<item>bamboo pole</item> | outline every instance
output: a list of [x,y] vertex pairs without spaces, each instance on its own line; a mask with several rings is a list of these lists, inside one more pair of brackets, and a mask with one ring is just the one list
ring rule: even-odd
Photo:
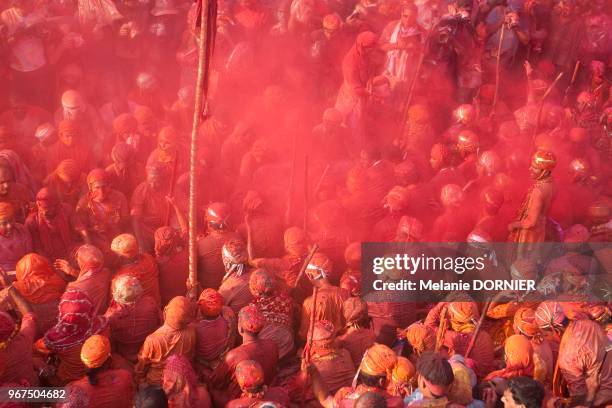
[[204,104],[205,92],[205,72],[207,63],[206,58],[208,48],[209,0],[202,0],[200,20],[199,49],[197,78],[196,85],[195,104],[191,137],[189,175],[190,179],[189,194],[189,239],[188,243],[189,255],[189,280],[192,291],[198,287],[196,235],[197,229],[196,197],[197,185],[196,169],[197,153],[197,136]]
[[496,61],[496,67],[495,88],[494,97],[492,105],[492,112],[494,112],[498,101],[499,89],[500,85],[501,65],[501,52],[504,38],[505,34],[505,29],[506,25],[505,22],[502,25],[499,41],[497,52]]

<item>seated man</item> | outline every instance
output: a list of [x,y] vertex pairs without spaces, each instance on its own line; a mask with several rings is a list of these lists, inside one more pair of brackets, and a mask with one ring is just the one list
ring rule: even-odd
[[16,222],[14,205],[6,202],[0,202],[0,267],[7,272],[15,271],[17,262],[26,254],[32,252],[32,241],[30,233],[23,225]]

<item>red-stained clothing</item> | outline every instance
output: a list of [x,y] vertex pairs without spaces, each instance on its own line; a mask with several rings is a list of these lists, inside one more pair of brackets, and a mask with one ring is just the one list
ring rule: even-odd
[[155,300],[151,297],[143,296],[136,301],[134,305],[123,305],[113,302],[105,314],[109,322],[110,336],[113,351],[119,354],[129,361],[133,363],[137,361],[139,351],[147,336],[152,333],[158,328],[161,321],[161,312]]
[[595,406],[606,406],[612,402],[612,365],[611,356],[606,356],[606,348],[609,342],[603,330],[596,322],[589,320],[577,320],[570,323],[561,340],[558,366],[568,386],[569,392],[572,397],[584,396],[588,402],[593,401]]
[[186,284],[189,274],[188,247],[182,247],[173,252],[169,255],[155,256],[159,272],[159,287],[162,306],[167,304],[173,297],[186,295]]
[[10,182],[9,185],[9,190],[7,196],[0,196],[0,202],[6,202],[12,204],[15,210],[15,218],[17,222],[23,223],[29,211],[29,206],[33,201],[32,194],[28,188],[22,184],[14,182]]
[[278,358],[278,350],[276,345],[273,341],[257,339],[237,347],[227,353],[223,362],[216,368],[211,377],[210,384],[217,390],[222,390],[223,397],[230,399],[239,398],[241,392],[237,382],[234,376],[235,368],[240,361],[247,360],[254,360],[261,364],[264,374],[266,384],[270,384],[276,375]]
[[[338,287],[329,285],[318,289],[317,298],[317,303],[315,309],[314,317],[315,321],[322,320],[326,320],[331,321],[335,328],[341,328],[345,325],[342,311],[343,303],[348,297],[348,293],[345,290]],[[313,297],[312,295],[303,301],[301,322],[299,334],[302,339],[306,339],[309,327],[313,305]]]
[[116,190],[110,190],[107,198],[103,203],[95,202],[87,195],[83,196],[79,201],[77,205],[77,214],[79,221],[89,232],[94,245],[98,247],[106,256],[110,251],[110,243],[112,239],[123,232],[126,227],[129,216],[129,210],[127,200],[125,196]]
[[311,362],[315,365],[319,372],[322,380],[326,385],[329,392],[334,393],[343,387],[350,387],[355,373],[355,365],[350,354],[346,349],[338,348],[339,349],[320,351],[314,350],[311,356]]
[[168,204],[165,198],[167,194],[166,189],[153,190],[147,182],[143,182],[136,187],[131,198],[131,216],[140,218],[140,225],[147,241],[153,242],[153,235],[156,229],[164,225],[165,220],[168,209]]
[[195,360],[197,364],[205,369],[214,369],[218,364],[226,351],[230,349],[234,346],[237,331],[236,324],[236,317],[233,311],[229,307],[224,306],[221,314],[212,320],[202,319],[193,324],[196,331],[196,355]]
[[339,390],[336,393],[333,399],[333,406],[336,408],[352,408],[359,397],[367,392],[373,392],[382,395],[385,399],[387,403],[387,408],[403,408],[404,405],[401,397],[393,396],[389,394],[384,390],[359,384],[353,391],[350,387],[345,387]]
[[52,173],[62,161],[70,159],[74,160],[82,173],[86,173],[90,170],[96,167],[96,161],[90,147],[84,144],[75,143],[71,146],[66,146],[63,142],[59,140],[47,149],[46,163],[47,173]]
[[97,314],[102,314],[107,308],[109,304],[110,293],[108,289],[110,285],[112,276],[112,272],[108,268],[103,268],[98,270],[82,271],[77,280],[69,283],[66,289],[75,289],[84,292],[89,298],[94,306],[94,310],[96,310]]
[[221,253],[223,245],[228,241],[234,239],[240,239],[239,235],[232,231],[225,231],[221,232],[213,231],[208,235],[199,239],[197,244],[198,250],[198,281],[202,288],[212,288],[216,289],[220,286],[222,279],[225,274],[225,269],[222,258]]
[[218,292],[224,297],[224,304],[232,309],[237,314],[243,307],[247,305],[254,299],[249,287],[249,283],[250,273],[246,270],[241,276],[237,276],[235,273],[226,278],[221,284],[218,289]]
[[[265,214],[253,215],[250,221],[253,253],[254,258],[264,257],[269,258],[280,256],[283,252],[283,244],[282,240],[283,228],[281,220],[273,216]],[[246,243],[247,238],[246,226],[242,224],[237,230],[240,234]]]
[[132,401],[136,389],[134,385],[131,373],[123,369],[108,369],[96,374],[97,385],[91,385],[87,377],[74,381],[68,384],[71,389],[75,387],[80,389],[87,395],[89,408],[130,408],[134,405]]
[[73,208],[77,207],[80,197],[87,193],[87,186],[85,174],[81,174],[80,178],[70,186],[68,186],[64,183],[55,172],[49,175],[44,181],[44,185],[57,194],[57,195],[61,202],[66,204]]
[[115,275],[115,279],[121,276],[129,275],[134,276],[138,279],[143,289],[143,296],[150,296],[159,306],[161,301],[159,282],[159,271],[154,257],[147,253],[145,253],[139,256],[138,260],[129,264],[121,266]]
[[78,227],[78,220],[72,208],[66,204],[62,203],[55,218],[50,221],[48,221],[39,216],[38,212],[31,213],[27,218],[25,224],[32,236],[34,251],[46,257],[51,260],[60,259],[68,259],[74,249],[80,243],[80,238],[76,231]]
[[242,397],[228,402],[225,408],[248,408],[259,402],[272,401],[279,404],[283,407],[289,407],[290,403],[289,397],[287,393],[283,388],[277,387],[271,387],[266,390],[262,398],[257,399],[248,397]]
[[33,251],[32,240],[30,233],[25,226],[17,223],[13,225],[13,230],[10,237],[0,236],[0,265],[6,272],[15,271],[17,262],[25,255]]
[[376,335],[372,329],[368,328],[359,328],[357,329],[350,329],[344,334],[337,338],[338,347],[345,349],[350,353],[352,360],[355,365],[359,364],[366,350],[376,342]]
[[0,351],[0,383],[20,383],[25,380],[31,386],[38,386],[38,377],[34,370],[32,361],[33,345],[37,331],[36,322],[36,317],[32,314],[27,314],[22,317],[21,326],[19,332],[8,344],[6,348]]
[[[376,299],[372,301],[367,300],[368,308],[368,314],[371,318],[372,328],[376,336],[377,342],[391,346],[397,337],[396,328],[404,328],[416,320],[416,310],[414,302],[390,302]],[[387,295],[381,292],[381,295],[385,296]]]

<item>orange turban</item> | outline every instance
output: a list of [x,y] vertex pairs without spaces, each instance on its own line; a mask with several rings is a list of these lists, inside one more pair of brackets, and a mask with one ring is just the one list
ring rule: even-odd
[[360,371],[371,376],[389,376],[391,373],[397,362],[397,357],[393,350],[382,344],[376,343],[366,350],[360,367]]
[[306,235],[303,230],[297,227],[291,227],[286,230],[284,234],[284,247],[288,254],[296,256],[301,256],[305,255],[308,251],[307,243],[307,239]]
[[191,301],[183,296],[176,296],[168,303],[164,310],[165,324],[174,329],[180,330],[186,327],[193,319],[193,310]]
[[471,331],[475,326],[475,322],[478,318],[479,314],[476,303],[472,302],[448,302],[448,311],[452,329],[458,332]]
[[81,360],[86,367],[92,369],[101,367],[111,354],[111,346],[108,337],[101,335],[93,335],[84,342],[82,346],[80,356]]
[[250,333],[256,334],[260,332],[263,328],[265,324],[265,319],[261,311],[254,305],[249,305],[244,307],[239,311],[238,316],[238,326],[244,330]]
[[401,357],[397,357],[397,361],[393,369],[391,376],[392,381],[398,383],[405,384],[409,383],[416,373],[416,368],[409,359],[399,356]]
[[44,257],[38,254],[30,253],[21,258],[16,266],[16,281],[13,285],[15,288],[28,302],[36,304],[43,304],[60,298],[66,286],[66,282],[58,275],[54,272],[48,260]]
[[72,159],[67,159],[60,162],[56,170],[56,174],[62,181],[67,182],[71,182],[77,180],[81,174],[79,167],[76,161]]
[[532,337],[539,333],[539,328],[536,322],[535,313],[534,309],[523,307],[517,310],[514,317],[514,323],[515,331],[517,331],[517,334],[523,334],[527,336]]
[[249,280],[249,287],[251,292],[253,296],[258,297],[263,295],[270,294],[274,289],[274,282],[270,275],[263,269],[257,269],[251,273]]
[[0,220],[14,220],[15,215],[15,211],[14,207],[11,203],[5,202],[1,202],[0,205]]
[[524,368],[529,367],[532,363],[532,359],[533,349],[530,341],[524,335],[513,335],[506,339],[504,348],[505,352],[506,368]]
[[421,323],[414,323],[408,327],[405,332],[407,340],[417,354],[421,354],[427,351],[432,351],[435,347],[436,340],[434,331],[432,328]]
[[111,250],[116,254],[122,257],[130,259],[136,257],[139,253],[139,249],[138,242],[135,236],[131,234],[124,233],[119,235],[112,240],[111,246]]
[[201,294],[198,301],[198,305],[202,315],[208,318],[213,318],[219,316],[222,310],[224,303],[224,299],[222,295],[215,290],[211,288],[206,288]]
[[264,379],[265,381],[264,371],[260,364],[256,361],[252,360],[243,360],[236,365],[235,372],[235,377],[241,389],[247,390],[264,385]]

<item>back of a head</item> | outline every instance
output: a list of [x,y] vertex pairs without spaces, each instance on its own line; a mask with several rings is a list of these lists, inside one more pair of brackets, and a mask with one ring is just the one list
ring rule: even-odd
[[434,385],[442,387],[446,387],[452,384],[454,377],[451,365],[448,361],[438,354],[433,352],[425,352],[420,357],[416,365],[417,372],[425,379]]
[[542,384],[530,377],[519,376],[511,378],[508,382],[508,388],[515,403],[519,405],[523,405],[527,408],[541,408],[544,397],[544,389]]
[[385,398],[381,394],[373,392],[366,392],[357,399],[355,403],[354,408],[387,408],[387,403]]
[[152,386],[148,386],[137,393],[135,400],[135,408],[167,408],[168,406],[167,398],[165,392],[161,388]]

